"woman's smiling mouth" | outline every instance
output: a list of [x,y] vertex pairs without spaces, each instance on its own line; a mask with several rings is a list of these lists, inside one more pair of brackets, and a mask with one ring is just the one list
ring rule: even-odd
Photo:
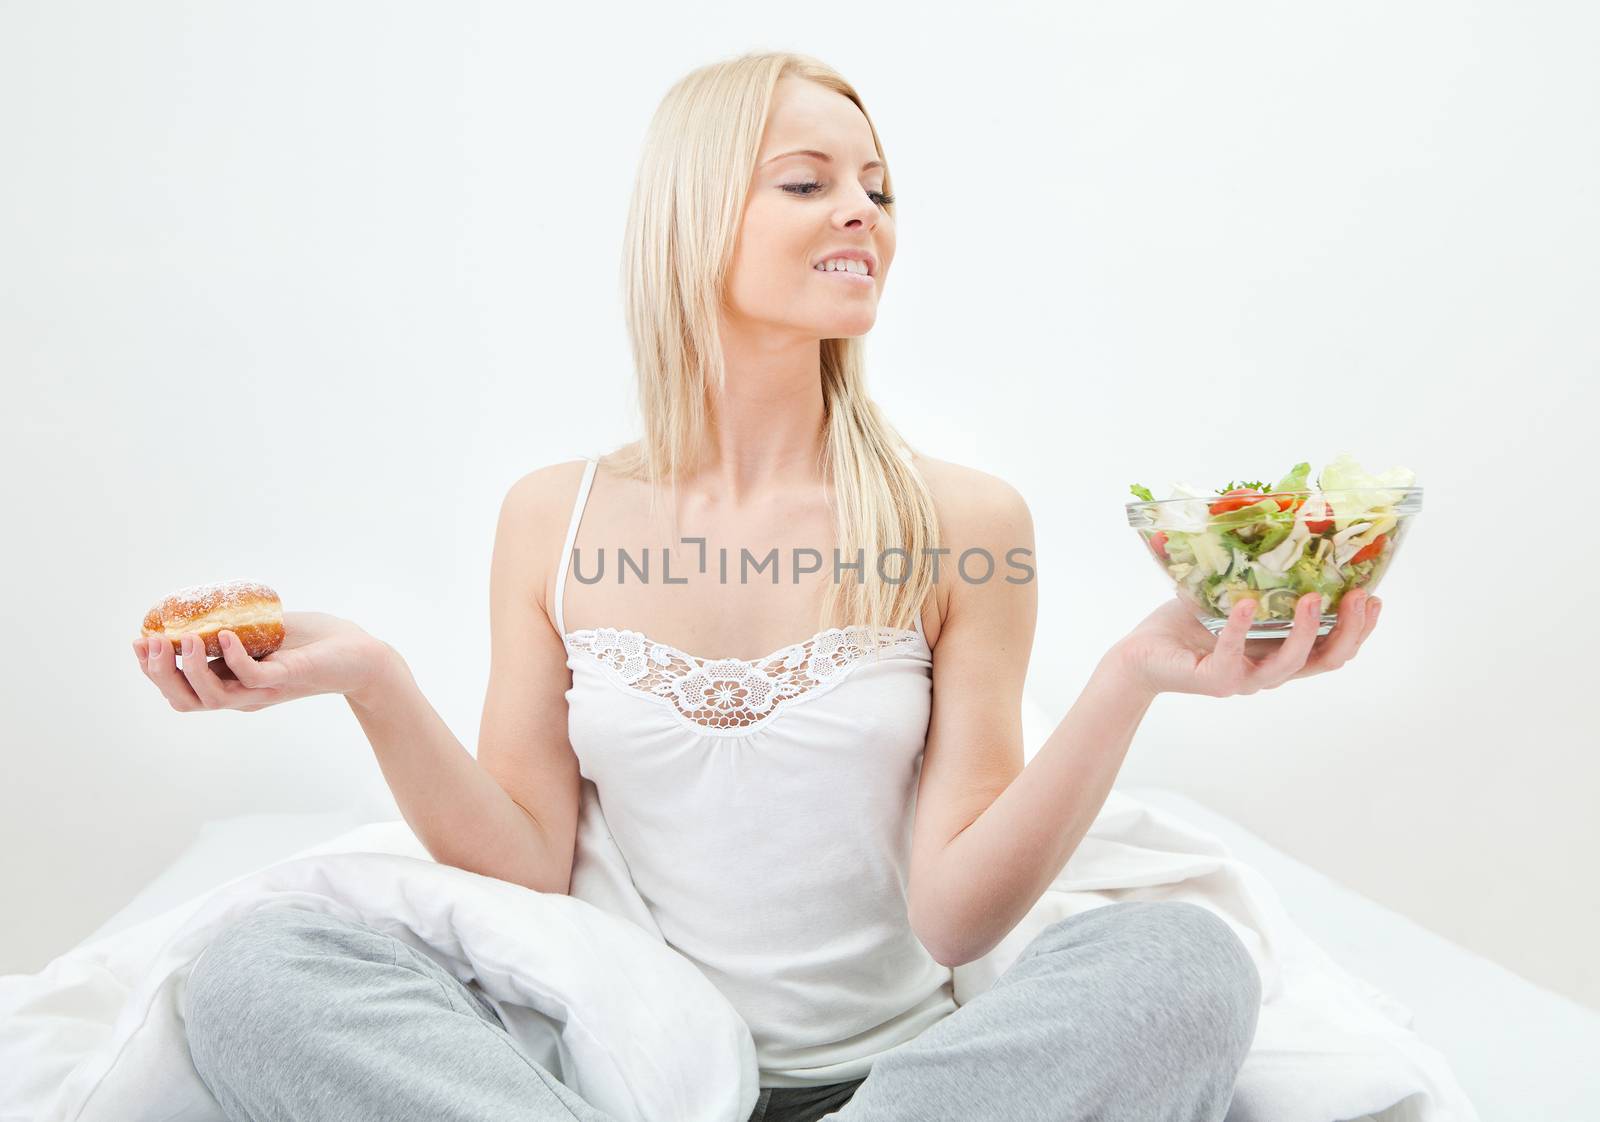
[[865,288],[873,286],[873,277],[865,273],[856,273],[844,270],[824,270],[813,267],[813,272],[820,273],[830,278],[841,278],[844,282]]

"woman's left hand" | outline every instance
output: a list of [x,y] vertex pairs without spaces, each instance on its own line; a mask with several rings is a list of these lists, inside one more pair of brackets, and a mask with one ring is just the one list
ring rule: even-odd
[[1236,604],[1223,630],[1215,636],[1198,620],[1188,603],[1176,596],[1156,610],[1116,645],[1125,669],[1153,694],[1167,692],[1225,697],[1274,688],[1290,680],[1336,670],[1352,659],[1376,625],[1380,600],[1369,600],[1365,589],[1352,589],[1342,596],[1333,630],[1319,637],[1321,596],[1312,592],[1299,599],[1291,632],[1283,639],[1246,639],[1256,602]]

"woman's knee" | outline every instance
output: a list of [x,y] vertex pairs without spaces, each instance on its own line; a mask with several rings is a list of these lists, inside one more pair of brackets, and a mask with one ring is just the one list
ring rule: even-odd
[[222,1048],[248,1037],[289,1031],[313,1007],[332,999],[325,980],[306,968],[326,959],[375,958],[385,956],[381,935],[333,916],[300,907],[265,907],[252,911],[222,928],[208,942],[189,973],[182,996],[182,1012],[192,1051]]
[[1241,1063],[1254,1039],[1262,995],[1262,978],[1247,947],[1227,922],[1208,908],[1187,901],[1126,901],[1093,909],[1050,925],[1038,937],[1043,947],[1106,939],[1126,945],[1126,958],[1142,967],[1138,977],[1125,979],[1155,1003],[1184,1010],[1183,1023],[1201,1022],[1200,1029],[1212,1039],[1226,1042]]
[[1160,947],[1160,959],[1170,967],[1164,976],[1173,997],[1195,1016],[1204,1016],[1219,1041],[1230,1042],[1241,1063],[1255,1036],[1262,995],[1262,980],[1248,948],[1229,924],[1214,911],[1187,901],[1143,901],[1134,903],[1144,909],[1140,917],[1148,926],[1150,943]]

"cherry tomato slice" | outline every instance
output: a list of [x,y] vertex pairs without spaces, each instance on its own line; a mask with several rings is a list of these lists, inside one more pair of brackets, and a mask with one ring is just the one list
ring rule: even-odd
[[1353,565],[1361,562],[1379,554],[1387,538],[1387,534],[1380,534],[1371,542],[1352,557],[1349,563]]
[[1209,506],[1209,512],[1213,515],[1226,513],[1246,507],[1267,497],[1260,492],[1244,488],[1239,488],[1229,491],[1220,499]]
[[[1332,518],[1320,519],[1308,518],[1305,524],[1308,530],[1313,534],[1321,534],[1333,530],[1334,522]],[[1319,500],[1320,508],[1323,513],[1329,513],[1329,506],[1325,500]]]

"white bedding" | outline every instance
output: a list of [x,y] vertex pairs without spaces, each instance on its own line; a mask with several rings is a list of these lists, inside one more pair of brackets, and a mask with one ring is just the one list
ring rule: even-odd
[[1264,875],[1278,894],[1288,915],[1343,968],[1385,990],[1414,1013],[1411,1029],[1445,1055],[1480,1115],[1494,1122],[1600,1122],[1600,1013],[1533,983],[1356,892],[1278,850],[1219,813],[1179,793],[1152,787],[1129,787],[1126,793],[1169,811],[1221,840],[1234,855]]
[[[742,1022],[703,976],[661,941],[606,830],[592,785],[586,781],[572,898],[540,894],[433,862],[401,821],[374,823],[340,833],[294,860],[277,863],[118,929],[109,929],[54,960],[39,974],[0,977],[0,1120],[221,1120],[220,1112],[193,1071],[182,1036],[181,998],[189,967],[219,926],[256,907],[292,902],[371,922],[413,943],[495,1002],[521,1048],[620,1122],[635,1119],[704,1119],[745,1122],[757,1095],[753,1042]],[[957,999],[965,1002],[985,989],[1042,926],[1062,916],[1125,899],[1183,899],[1214,910],[1239,933],[1263,974],[1264,1001],[1254,1047],[1241,1072],[1228,1122],[1473,1122],[1479,1117],[1441,1053],[1406,1028],[1409,1010],[1330,960],[1289,917],[1263,874],[1231,856],[1217,838],[1148,801],[1115,790],[1058,880],[1018,927],[990,955],[955,970]]]
[[[1483,1119],[1549,1122],[1595,1122],[1600,1114],[1600,1013],[1538,986],[1349,889],[1268,844],[1224,816],[1181,794],[1156,787],[1133,787],[1127,793],[1170,812],[1220,839],[1235,856],[1263,874],[1276,890],[1290,917],[1348,971],[1383,988],[1414,1013],[1413,1031],[1443,1053]],[[356,810],[308,814],[247,814],[209,822],[181,855],[80,944],[86,945],[157,915],[197,895],[321,843],[363,822]]]

